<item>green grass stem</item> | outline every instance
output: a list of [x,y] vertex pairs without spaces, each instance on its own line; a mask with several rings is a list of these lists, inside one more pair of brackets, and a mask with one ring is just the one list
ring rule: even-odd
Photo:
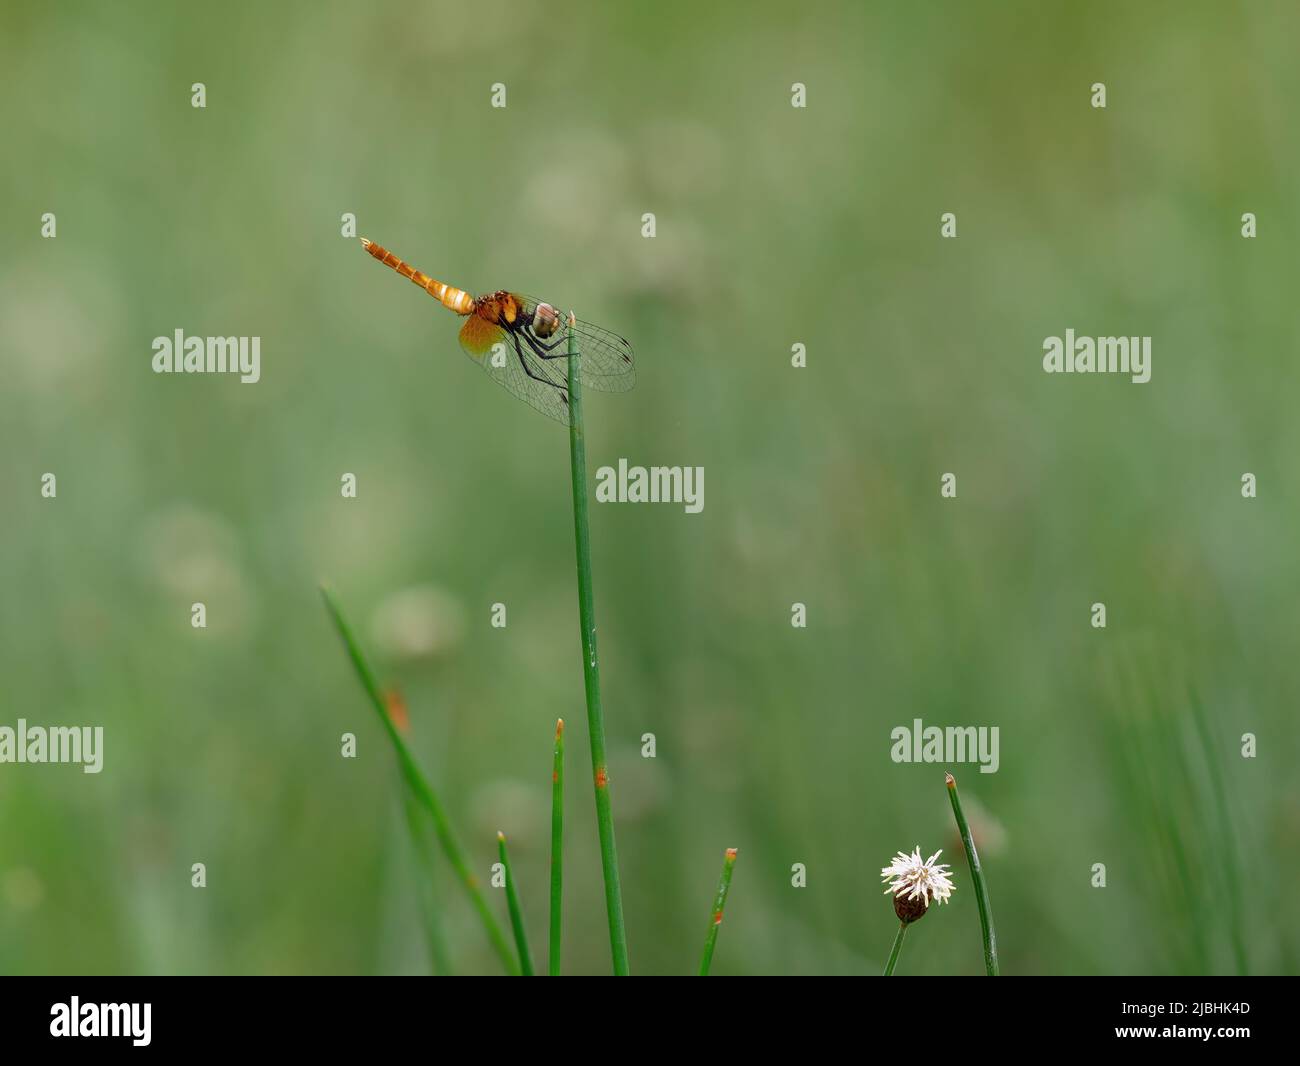
[[955,779],[951,773],[946,773],[945,777],[952,808],[967,856],[977,901],[981,923],[986,972],[988,976],[999,976],[995,931],[988,896],[988,890],[972,834],[962,809]]
[[562,901],[563,869],[563,823],[564,755],[564,722],[562,718],[557,721],[554,744],[552,802],[552,834],[550,884],[550,918],[548,975],[560,976],[561,964]]
[[614,975],[630,974],[605,746],[605,733],[600,691],[588,516],[588,497],[580,367],[577,339],[570,312],[567,351],[570,416],[570,450],[583,668],[597,820]]
[[894,974],[894,970],[900,953],[907,929],[907,923],[900,922],[898,931],[894,940],[890,954],[887,963],[883,972],[883,976],[890,976]]
[[724,863],[712,909],[699,972],[700,976],[708,976],[720,926],[723,920],[725,905],[738,852],[737,848],[727,848],[724,854]]
[[505,878],[505,885],[510,922],[518,953],[520,968],[523,976],[534,976],[533,964],[525,930],[521,906],[512,869],[510,864],[504,832],[498,831],[499,860],[504,868]]

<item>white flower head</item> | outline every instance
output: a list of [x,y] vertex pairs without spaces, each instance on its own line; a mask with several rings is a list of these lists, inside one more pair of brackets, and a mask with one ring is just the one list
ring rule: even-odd
[[910,900],[921,899],[927,909],[932,898],[939,903],[947,902],[954,886],[950,878],[948,864],[936,864],[935,860],[940,856],[941,850],[923,862],[918,845],[910,855],[900,851],[888,867],[882,868],[882,879],[889,882],[883,893]]

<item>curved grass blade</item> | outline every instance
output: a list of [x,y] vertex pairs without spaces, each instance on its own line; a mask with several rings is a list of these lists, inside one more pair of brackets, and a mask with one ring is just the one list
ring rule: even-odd
[[981,923],[986,971],[987,976],[999,976],[995,933],[985,880],[971,832],[961,806],[954,776],[946,772],[945,777],[952,808],[967,856],[977,900]]
[[322,584],[321,591],[326,607],[343,642],[358,677],[393,745],[400,768],[412,793],[431,817],[439,843],[481,920],[492,946],[510,973],[518,973],[518,965],[496,919],[492,913],[453,833],[445,812],[435,792],[424,776],[405,742],[393,723],[374,677],[332,592]]

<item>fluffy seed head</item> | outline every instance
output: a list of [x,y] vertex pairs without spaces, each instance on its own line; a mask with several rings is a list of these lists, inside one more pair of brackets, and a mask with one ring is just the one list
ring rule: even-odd
[[[888,867],[882,868],[882,879],[888,883],[884,893],[894,895],[896,911],[901,921],[913,921],[927,910],[931,899],[941,903],[947,902],[954,888],[950,877],[948,865],[935,863],[942,851],[934,853],[929,859],[922,861],[918,845],[910,855],[900,851]],[[919,904],[921,909],[919,913],[909,919],[899,907],[900,900],[910,905]]]

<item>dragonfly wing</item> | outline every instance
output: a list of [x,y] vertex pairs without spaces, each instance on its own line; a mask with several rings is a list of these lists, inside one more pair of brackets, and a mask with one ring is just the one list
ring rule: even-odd
[[527,345],[501,327],[471,313],[459,334],[460,344],[471,360],[480,365],[490,377],[540,412],[566,425],[571,423],[566,379],[567,369],[565,359],[541,360]]
[[[633,388],[636,380],[634,356],[631,345],[625,338],[578,318],[573,328],[577,338],[577,347],[581,357],[580,365],[583,385],[589,388],[609,392],[624,392]],[[567,312],[559,311],[561,323],[555,334],[548,339],[535,338],[541,343],[554,345],[543,360],[549,365],[556,364],[562,367],[566,365],[567,345],[564,332]],[[531,322],[541,301],[531,296],[515,293],[515,297],[524,305],[526,318]],[[568,376],[566,368],[557,372],[560,377]]]

